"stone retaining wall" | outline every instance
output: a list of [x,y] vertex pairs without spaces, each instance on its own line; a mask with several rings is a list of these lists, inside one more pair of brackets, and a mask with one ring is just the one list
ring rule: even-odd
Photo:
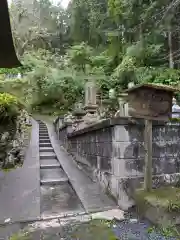
[[28,146],[30,138],[30,127],[29,117],[26,111],[24,109],[20,114],[15,121],[7,125],[5,124],[0,126],[0,170],[1,168],[8,169],[13,168],[17,165],[22,165],[23,163],[24,158],[27,146]]
[[[63,146],[74,156],[75,160],[82,165],[84,170],[94,179],[98,179],[105,189],[109,191],[118,201],[120,206],[125,209],[129,207],[132,203],[131,198],[132,191],[143,182],[144,162],[144,125],[141,119],[132,120],[128,118],[117,118],[113,119],[109,119],[83,129],[73,132],[70,126],[64,126],[59,129],[58,134]],[[153,175],[154,173],[153,182],[154,184],[175,183],[179,181],[180,163],[180,123],[167,123],[153,122]]]

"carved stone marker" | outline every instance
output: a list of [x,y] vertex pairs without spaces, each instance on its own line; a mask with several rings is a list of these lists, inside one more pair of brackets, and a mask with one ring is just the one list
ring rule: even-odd
[[84,109],[86,110],[86,114],[84,118],[84,120],[87,124],[90,123],[94,122],[98,120],[97,107],[97,102],[96,100],[97,90],[95,82],[91,80],[92,81],[88,81],[85,86],[85,105]]
[[172,101],[173,93],[175,89],[171,87],[155,85],[151,84],[143,84],[145,85],[136,86],[132,88],[127,90],[128,94],[129,110],[129,115],[134,116],[132,117],[137,117],[154,120],[167,120],[171,117],[172,109]]
[[94,81],[88,81],[85,85],[85,109],[94,108],[96,109],[97,108],[96,93],[97,95],[96,83],[95,85]]

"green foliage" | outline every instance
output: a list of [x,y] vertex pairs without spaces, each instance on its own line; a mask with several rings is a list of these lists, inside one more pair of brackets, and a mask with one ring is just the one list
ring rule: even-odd
[[[34,109],[47,107],[54,112],[64,112],[72,108],[74,103],[83,97],[83,85],[87,79],[94,79],[103,95],[107,95],[109,89],[114,88],[118,92],[127,88],[129,82],[140,83],[145,83],[147,82],[178,86],[179,82],[179,41],[178,30],[180,17],[179,12],[179,6],[172,5],[170,0],[159,1],[155,0],[151,1],[119,0],[75,0],[70,2],[67,10],[64,10],[60,5],[55,6],[48,0],[42,0],[40,1],[34,1],[32,5],[28,6],[25,2],[19,2],[10,7],[12,27],[15,45],[18,53],[24,66],[22,68],[9,70],[5,69],[0,70],[2,81],[0,79],[0,92],[4,91],[18,96],[21,100]],[[20,72],[24,78],[19,80],[15,79],[3,80],[4,75],[11,74],[15,75]],[[170,53],[172,53],[172,59],[170,59]],[[39,20],[39,13],[41,17]]]
[[86,43],[83,42],[79,45],[75,45],[73,46],[68,50],[68,54],[70,62],[74,65],[75,65],[77,69],[82,70],[85,74],[86,69],[86,65],[91,63],[90,57],[91,55],[92,50]]
[[148,229],[148,233],[157,232],[158,232],[162,235],[167,238],[172,238],[176,237],[174,238],[179,239],[180,235],[179,231],[177,230],[176,226],[172,225],[165,227],[162,226],[158,227],[156,227],[154,226]]
[[11,95],[7,93],[1,93],[0,96],[0,117],[1,123],[9,123],[15,120],[19,114],[22,107],[22,106],[16,97]]
[[141,68],[136,68],[135,72],[137,80],[140,83],[145,83],[147,82],[164,84],[167,85],[178,86],[180,78],[180,71],[176,69],[167,68],[145,67],[139,67]]
[[114,71],[112,75],[112,78],[114,82],[115,86],[126,89],[129,82],[135,82],[136,78],[135,80],[135,59],[127,56],[122,61]]

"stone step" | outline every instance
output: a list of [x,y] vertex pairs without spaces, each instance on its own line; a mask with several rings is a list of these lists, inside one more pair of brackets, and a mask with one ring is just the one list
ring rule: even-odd
[[40,129],[39,130],[39,134],[44,134],[44,133],[48,134],[48,133],[47,129],[42,129],[44,130]]
[[39,137],[49,137],[49,134],[47,133],[39,133]]
[[42,139],[39,139],[39,143],[42,144],[51,144],[51,142],[49,138],[48,139],[46,138]]
[[108,196],[97,182],[93,182],[82,170],[81,171],[75,162],[76,161],[73,161],[71,156],[66,152],[60,149],[58,141],[54,138],[52,136],[52,144],[55,151],[56,151],[57,157],[62,167],[66,173],[68,177],[69,181],[74,189],[87,213],[106,211],[114,208],[117,206],[115,202]]
[[45,142],[41,143],[39,143],[39,147],[42,148],[40,147],[45,148],[43,147],[51,148],[52,146],[53,145],[49,142],[45,143],[47,142],[43,143]]
[[40,147],[39,150],[41,152],[54,152],[54,149],[51,147]]
[[52,152],[40,152],[40,159],[56,159],[56,154]]
[[39,139],[49,139],[49,138],[48,134],[47,136],[39,136]]
[[49,185],[64,184],[66,182],[68,182],[68,178],[64,171],[59,167],[60,168],[52,169],[41,169],[40,172],[41,181],[41,185]]
[[[45,219],[52,218],[56,218],[56,219],[65,217],[72,216],[80,214],[85,214],[83,207],[81,203],[70,184],[67,181],[66,183],[54,186],[42,186],[40,187],[41,195],[41,217]],[[48,235],[46,239],[57,240],[64,239],[66,238],[61,238],[59,235],[60,230],[58,227],[58,234],[56,235],[57,234]],[[71,237],[68,239],[72,239]]]
[[55,160],[54,158],[52,162],[52,158],[51,160],[41,160],[40,164],[40,168],[43,169],[49,169],[60,168],[60,164],[56,161],[56,158]]

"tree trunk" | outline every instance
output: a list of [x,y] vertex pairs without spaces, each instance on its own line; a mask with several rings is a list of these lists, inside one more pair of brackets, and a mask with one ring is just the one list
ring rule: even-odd
[[168,39],[169,53],[169,68],[174,68],[173,53],[172,37],[171,25],[172,24],[169,24],[168,31]]

